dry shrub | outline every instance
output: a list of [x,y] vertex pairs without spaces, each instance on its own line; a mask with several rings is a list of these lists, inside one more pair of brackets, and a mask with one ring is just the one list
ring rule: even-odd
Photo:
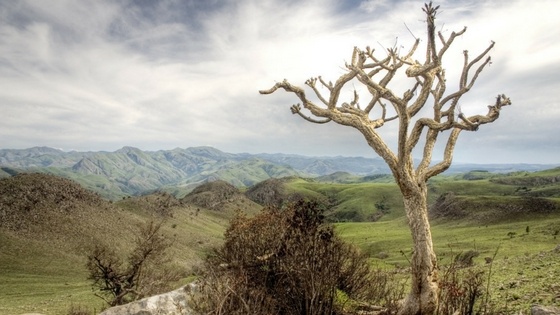
[[[481,298],[484,292],[484,271],[474,267],[464,268],[461,262],[456,262],[444,268],[443,276],[439,282],[440,289],[439,294],[439,303],[437,315],[443,315],[462,314],[467,315],[474,314],[476,304],[482,310]],[[480,314],[485,313],[480,310],[476,313]]]
[[167,250],[171,245],[171,241],[160,232],[163,222],[157,223],[151,221],[139,229],[135,239],[135,246],[128,255],[126,260],[122,260],[120,255],[107,246],[97,245],[88,256],[86,266],[89,273],[89,278],[93,283],[93,289],[96,295],[112,306],[120,305],[149,296],[169,291],[174,282],[180,279],[180,271],[170,266],[170,258],[167,254]]
[[455,256],[454,260],[454,264],[458,267],[465,267],[472,266],[474,262],[473,263],[473,259],[479,256],[480,254],[478,251],[474,250],[467,250],[469,251],[459,253],[459,254]]
[[232,221],[226,232],[224,245],[208,258],[205,272],[200,281],[199,294],[193,298],[193,307],[201,313],[210,314],[341,314],[345,304],[350,304],[365,300],[370,301],[381,301],[392,295],[390,291],[390,279],[388,275],[372,271],[367,258],[359,253],[355,248],[342,242],[335,234],[332,226],[324,224],[324,218],[321,210],[316,203],[298,201],[283,209],[267,208],[253,218],[249,218],[239,213]]

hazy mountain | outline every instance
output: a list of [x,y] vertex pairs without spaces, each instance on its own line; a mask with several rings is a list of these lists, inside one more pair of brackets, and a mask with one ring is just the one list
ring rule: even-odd
[[[385,162],[380,158],[350,157],[336,156],[338,157],[310,157],[297,155],[277,154],[256,154],[256,156],[269,161],[281,164],[289,165],[295,169],[306,173],[318,176],[331,174],[335,172],[342,171],[359,175],[391,173]],[[249,153],[245,155],[251,156]]]
[[[324,176],[343,171],[357,176],[362,176],[391,173],[381,158],[347,157],[312,157],[283,154],[251,154],[245,153],[237,154],[227,153],[211,147],[176,148],[172,150],[144,151],[137,148],[127,146],[113,152],[67,152],[47,147],[37,147],[19,150],[11,149],[0,149],[0,177],[6,177],[21,172],[34,172],[49,173],[73,179],[107,198],[117,199],[127,195],[136,195],[168,187],[177,187],[184,190],[178,193],[183,195],[201,183],[222,180],[238,187],[248,187],[267,179],[291,176],[316,177]],[[535,171],[553,167],[553,165],[513,164],[491,164],[487,165],[467,164],[456,164],[447,172],[465,172],[475,169],[496,172]]]

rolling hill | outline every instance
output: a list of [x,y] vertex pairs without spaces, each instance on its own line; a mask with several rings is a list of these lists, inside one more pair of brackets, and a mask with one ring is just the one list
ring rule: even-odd
[[[0,149],[0,177],[5,177],[22,172],[39,172],[52,174],[75,180],[87,188],[97,192],[105,198],[117,200],[123,197],[161,190],[171,193],[180,198],[202,183],[217,180],[223,180],[237,187],[249,187],[269,178],[277,178],[289,176],[312,177],[326,176],[319,180],[344,183],[376,180],[377,176],[390,173],[384,162],[379,158],[349,157],[311,157],[283,154],[237,154],[227,153],[211,147],[176,148],[172,150],[144,151],[137,148],[127,146],[113,152],[67,152],[47,147],[37,147],[20,150]],[[552,168],[546,165],[516,164],[482,165],[458,165],[452,166],[448,173],[452,173],[458,170],[464,172],[476,169],[500,173],[516,171],[534,171]],[[331,176],[334,172],[339,174]]]

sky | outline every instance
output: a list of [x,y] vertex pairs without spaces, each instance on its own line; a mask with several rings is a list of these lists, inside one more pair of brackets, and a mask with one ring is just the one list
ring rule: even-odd
[[[261,96],[257,91],[269,88],[283,79],[302,87],[308,78],[321,76],[332,83],[345,72],[344,64],[351,59],[353,47],[372,47],[380,58],[385,57],[387,48],[394,47],[404,52],[412,46],[415,37],[421,38],[418,60],[423,56],[426,32],[422,1],[360,0],[202,0],[150,1],[103,0],[89,1],[57,0],[0,0],[0,149],[14,149],[47,146],[68,151],[114,151],[126,145],[151,151],[200,146],[212,146],[229,153],[282,153],[312,156],[377,156],[357,130],[332,123],[312,124],[291,113],[289,107],[299,101],[294,95],[283,91]],[[560,1],[552,0],[444,0],[435,2],[440,8],[436,18],[437,30],[446,36],[467,26],[467,32],[456,39],[443,61],[448,80],[448,90],[452,92],[463,64],[463,50],[474,57],[495,40],[491,65],[484,69],[473,88],[461,101],[461,109],[466,115],[485,114],[497,95],[503,93],[511,98],[513,105],[504,107],[498,120],[473,132],[462,132],[456,147],[454,163],[560,163],[560,29],[557,17]],[[390,147],[395,148],[396,125],[388,123],[379,130]],[[363,93],[358,83],[351,83],[343,90],[349,102],[354,88]],[[393,88],[400,95],[410,81],[396,81]],[[435,148],[434,160],[441,159],[442,145]]]

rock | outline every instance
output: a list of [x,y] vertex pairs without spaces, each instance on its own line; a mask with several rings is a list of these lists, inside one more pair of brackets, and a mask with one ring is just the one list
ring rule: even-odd
[[560,315],[560,308],[556,307],[550,307],[538,305],[533,305],[531,308],[531,315]]
[[194,284],[190,284],[176,290],[166,293],[146,298],[123,305],[109,308],[98,315],[153,315],[157,314],[180,315],[194,315],[194,312],[188,307],[189,293],[194,289]]

